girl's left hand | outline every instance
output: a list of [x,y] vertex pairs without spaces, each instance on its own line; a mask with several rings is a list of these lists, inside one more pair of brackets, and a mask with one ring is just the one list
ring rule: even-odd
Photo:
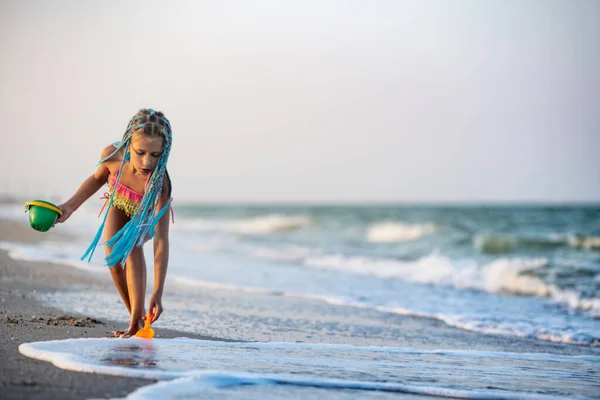
[[57,219],[56,223],[62,223],[66,221],[71,215],[73,211],[66,203],[58,206],[58,208],[62,211],[62,215]]
[[153,315],[153,319],[152,319],[151,323],[155,322],[163,312],[162,301],[162,300],[161,296],[155,293],[154,292],[150,298],[149,305],[148,311],[149,309],[149,313]]

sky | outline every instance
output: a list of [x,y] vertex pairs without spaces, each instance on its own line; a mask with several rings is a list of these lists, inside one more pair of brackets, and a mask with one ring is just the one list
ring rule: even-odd
[[131,116],[141,108],[161,109],[171,121],[174,138],[169,164],[175,201],[243,202],[600,202],[600,2],[595,0],[413,1],[392,0],[246,1],[33,1],[0,0],[0,109],[2,144],[0,193],[40,198],[51,196],[66,200],[95,169],[103,147],[120,139]]

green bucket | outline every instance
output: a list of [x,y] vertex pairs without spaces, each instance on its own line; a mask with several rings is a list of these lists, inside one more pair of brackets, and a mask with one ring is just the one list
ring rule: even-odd
[[25,212],[29,211],[29,221],[32,228],[41,232],[46,232],[54,226],[58,217],[62,215],[62,211],[55,205],[49,202],[41,200],[37,200],[25,203]]

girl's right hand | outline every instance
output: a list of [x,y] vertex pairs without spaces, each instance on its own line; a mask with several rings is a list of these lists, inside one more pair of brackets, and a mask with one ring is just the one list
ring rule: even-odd
[[73,211],[66,203],[58,206],[58,208],[62,211],[62,215],[57,219],[56,223],[62,223],[66,221],[71,215]]

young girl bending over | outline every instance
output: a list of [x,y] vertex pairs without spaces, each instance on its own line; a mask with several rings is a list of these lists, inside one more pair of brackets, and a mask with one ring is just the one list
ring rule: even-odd
[[171,182],[166,168],[172,141],[171,125],[162,112],[142,108],[130,121],[121,140],[103,149],[97,170],[85,180],[75,194],[59,207],[63,213],[57,222],[63,222],[107,182],[109,190],[105,197],[106,214],[96,236],[82,258],[90,261],[103,232],[106,257],[113,281],[130,315],[130,323],[127,331],[115,333],[122,337],[129,337],[135,334],[143,325],[146,282],[146,265],[142,246],[149,238],[154,238],[154,288],[149,301],[149,312],[154,323],[163,311],[162,298],[169,256],[169,211],[171,202]]

